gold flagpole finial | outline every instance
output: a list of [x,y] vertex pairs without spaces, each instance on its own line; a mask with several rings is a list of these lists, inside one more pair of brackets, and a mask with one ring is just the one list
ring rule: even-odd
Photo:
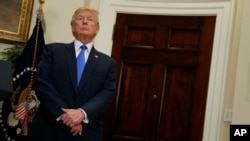
[[44,5],[45,0],[39,0],[40,6],[39,4],[39,9],[42,9],[43,3]]

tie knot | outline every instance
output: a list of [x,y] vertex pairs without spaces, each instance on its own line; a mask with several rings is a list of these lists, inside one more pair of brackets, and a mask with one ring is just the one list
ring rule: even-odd
[[79,47],[83,50],[87,49],[87,46],[85,45],[83,45]]

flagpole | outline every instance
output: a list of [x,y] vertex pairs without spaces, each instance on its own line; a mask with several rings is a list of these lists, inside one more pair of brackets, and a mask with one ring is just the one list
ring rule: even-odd
[[42,9],[43,5],[45,1],[46,0],[39,0],[40,5],[39,3],[39,9]]
[[37,17],[39,21],[37,21],[37,25],[38,25],[36,32],[35,44],[34,49],[35,47],[34,51],[35,49],[33,56],[33,61],[31,69],[31,77],[30,82],[28,88],[29,86],[30,92],[30,97],[33,90],[33,81],[35,70],[35,65],[37,64],[36,55],[37,55],[36,51],[38,47],[38,35],[40,31],[39,29],[39,25],[43,23],[41,22],[44,22],[43,15],[43,10],[42,8],[45,1],[46,0],[39,0],[39,7],[37,11]]
[[41,23],[43,30],[44,34],[46,30],[46,24],[44,18],[43,10],[43,6],[45,2],[45,0],[39,0],[39,7],[37,11],[37,15],[38,19],[42,22]]
[[[35,37],[36,35],[35,41],[34,50],[32,66],[31,67],[31,71],[30,82],[27,87],[29,90],[29,95],[26,97],[32,99],[32,95],[36,94],[35,93],[35,91],[33,89],[33,83],[35,75],[35,66],[37,63],[36,57],[37,53],[38,43],[39,37],[39,32],[41,32],[39,28],[40,24],[42,24],[43,20],[43,11],[42,7],[45,1],[46,0],[39,0],[39,7],[37,11],[37,16],[38,20],[36,24],[37,25],[36,32]],[[23,120],[21,120],[22,131],[22,135],[27,136],[28,132],[28,118],[29,104],[27,101],[25,105],[26,113]]]

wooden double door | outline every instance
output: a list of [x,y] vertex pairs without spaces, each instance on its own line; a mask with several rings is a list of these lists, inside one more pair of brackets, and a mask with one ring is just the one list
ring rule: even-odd
[[113,38],[113,43],[112,56],[116,61],[116,68],[118,81],[118,85],[117,93],[111,105],[105,114],[104,123],[104,141],[202,141],[205,110],[211,58],[216,16],[166,16],[123,14],[118,13],[117,16]]

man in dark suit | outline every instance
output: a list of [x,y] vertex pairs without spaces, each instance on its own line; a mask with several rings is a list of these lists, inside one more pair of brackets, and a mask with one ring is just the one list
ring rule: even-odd
[[[71,43],[67,44],[63,43],[54,43],[46,45],[37,69],[36,82],[35,84],[37,97],[40,101],[40,106],[30,126],[27,137],[28,141],[102,141],[102,115],[112,100],[116,89],[115,66],[115,61],[110,57],[96,50],[93,45],[93,40],[98,32],[99,30],[98,12],[92,9],[81,7],[74,12],[71,22],[71,27],[75,40]],[[77,59],[80,55],[82,51],[83,49],[85,67],[82,74],[77,73]],[[81,75],[81,76],[78,84],[77,79]]]

